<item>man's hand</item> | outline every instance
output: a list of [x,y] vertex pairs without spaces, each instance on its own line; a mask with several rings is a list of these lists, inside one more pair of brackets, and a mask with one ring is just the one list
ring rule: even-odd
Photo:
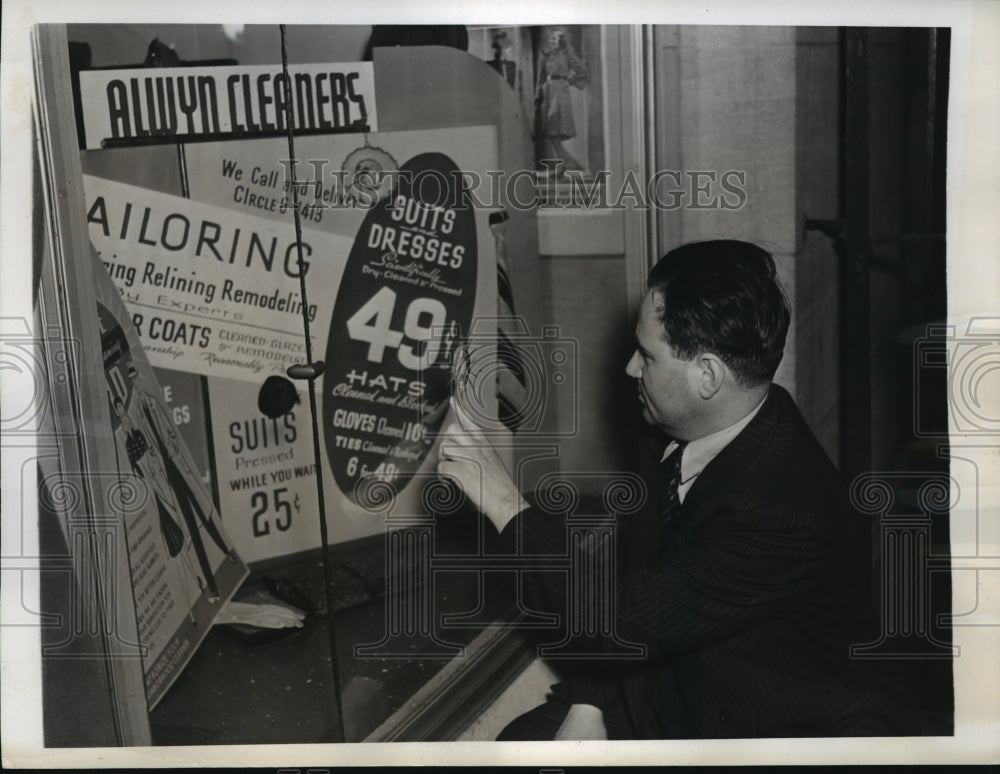
[[570,708],[566,717],[554,736],[554,740],[604,740],[608,738],[601,710],[591,705],[585,704],[574,704]]
[[441,434],[438,469],[440,475],[451,478],[492,522],[498,531],[502,531],[508,522],[528,506],[508,474],[501,458],[486,436],[453,398],[451,407],[457,421],[449,424]]

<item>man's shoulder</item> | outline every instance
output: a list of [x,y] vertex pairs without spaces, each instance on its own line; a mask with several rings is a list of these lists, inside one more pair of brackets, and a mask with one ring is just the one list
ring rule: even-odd
[[780,385],[772,384],[766,400],[757,415],[736,439],[745,442],[772,457],[793,456],[805,454],[807,460],[814,463],[822,459],[832,467],[832,464],[788,391]]
[[728,489],[731,494],[757,495],[770,502],[821,498],[839,500],[847,493],[837,470],[811,431],[788,392],[778,385],[772,385],[766,401],[756,416],[730,444],[711,463],[713,482],[721,489]]
[[811,468],[828,475],[838,478],[835,467],[806,421],[798,407],[788,391],[779,385],[773,385],[761,413],[768,404],[772,404],[773,412],[770,416],[770,423],[762,428],[769,437],[766,442],[767,452],[773,457],[796,468]]

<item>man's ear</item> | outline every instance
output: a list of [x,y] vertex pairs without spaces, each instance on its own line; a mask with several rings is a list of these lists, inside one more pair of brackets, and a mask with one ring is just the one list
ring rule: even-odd
[[706,400],[711,398],[719,392],[723,385],[727,376],[727,368],[718,356],[709,352],[699,354],[696,359],[699,371],[697,387],[701,398]]

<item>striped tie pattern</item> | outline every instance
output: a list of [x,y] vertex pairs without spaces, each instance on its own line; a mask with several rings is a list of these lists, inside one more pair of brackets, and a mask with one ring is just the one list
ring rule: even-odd
[[506,212],[492,213],[488,222],[495,241],[497,270],[497,354],[498,364],[496,380],[496,390],[498,406],[498,418],[512,433],[516,433],[524,421],[528,397],[527,376],[521,353],[511,336],[523,331],[523,325],[516,316],[510,279],[505,230],[509,216]]
[[681,461],[686,442],[678,441],[675,449],[667,459],[660,463],[661,476],[660,480],[661,484],[659,493],[660,521],[662,533],[666,534],[672,522],[680,511],[681,504],[678,491],[681,480]]

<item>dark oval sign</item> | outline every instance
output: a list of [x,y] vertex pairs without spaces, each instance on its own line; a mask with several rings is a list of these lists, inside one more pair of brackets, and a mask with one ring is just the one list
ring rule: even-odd
[[463,333],[469,330],[475,302],[478,261],[475,216],[459,170],[450,158],[437,152],[418,155],[402,167],[392,191],[367,214],[358,232],[339,287],[328,339],[323,387],[323,426],[328,458],[339,489],[356,502],[359,481],[374,476],[401,490],[421,465],[447,411],[450,392],[452,354]]

